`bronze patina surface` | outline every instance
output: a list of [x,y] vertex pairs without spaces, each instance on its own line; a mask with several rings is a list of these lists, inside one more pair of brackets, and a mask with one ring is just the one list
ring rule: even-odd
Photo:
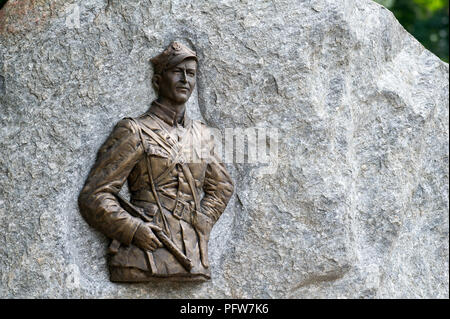
[[[225,209],[233,191],[233,183],[223,164],[214,151],[214,144],[205,124],[191,119],[186,115],[185,106],[196,84],[197,57],[195,52],[177,42],[172,42],[166,50],[151,60],[154,67],[153,86],[159,95],[147,112],[136,118],[126,118],[120,121],[99,151],[95,163],[79,196],[80,212],[87,222],[111,239],[109,265],[111,282],[140,282],[154,280],[201,281],[210,279],[208,256],[208,242],[211,229]],[[130,193],[130,200],[123,198],[119,193],[126,180]]]

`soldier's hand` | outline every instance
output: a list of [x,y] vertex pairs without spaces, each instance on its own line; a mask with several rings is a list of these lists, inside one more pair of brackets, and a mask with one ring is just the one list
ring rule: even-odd
[[153,251],[160,247],[163,247],[162,243],[160,242],[151,229],[147,224],[143,223],[137,229],[133,238],[133,244],[134,244],[138,247],[144,250],[148,250]]

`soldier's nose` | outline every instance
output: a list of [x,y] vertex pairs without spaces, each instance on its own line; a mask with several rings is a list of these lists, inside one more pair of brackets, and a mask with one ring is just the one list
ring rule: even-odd
[[186,82],[187,78],[186,70],[185,69],[182,73],[181,81],[184,82]]

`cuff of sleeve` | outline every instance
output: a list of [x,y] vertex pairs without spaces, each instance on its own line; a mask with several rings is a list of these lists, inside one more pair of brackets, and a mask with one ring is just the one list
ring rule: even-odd
[[140,225],[144,223],[143,222],[136,218],[134,218],[131,220],[131,224],[129,228],[129,231],[125,232],[122,237],[121,242],[126,245],[130,245],[131,244],[135,234]]
[[200,211],[200,213],[201,213],[209,218],[215,223],[218,220],[214,217],[216,216],[210,212],[205,208],[207,207],[202,207]]

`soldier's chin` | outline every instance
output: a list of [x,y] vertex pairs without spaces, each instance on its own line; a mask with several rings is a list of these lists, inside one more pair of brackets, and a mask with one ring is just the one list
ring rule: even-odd
[[178,93],[176,96],[176,102],[181,103],[183,103],[187,102],[191,94],[190,95],[190,91],[189,93]]

